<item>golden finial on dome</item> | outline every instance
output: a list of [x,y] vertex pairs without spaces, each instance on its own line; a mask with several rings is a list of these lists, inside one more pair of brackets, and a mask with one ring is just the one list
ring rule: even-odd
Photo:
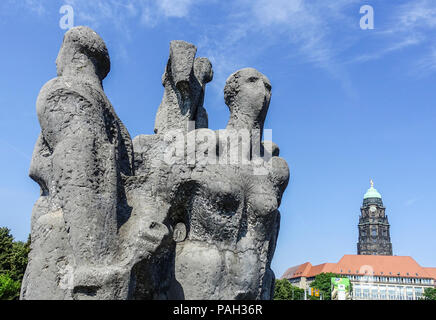
[[371,178],[370,181],[371,188],[373,188],[374,184],[373,180]]

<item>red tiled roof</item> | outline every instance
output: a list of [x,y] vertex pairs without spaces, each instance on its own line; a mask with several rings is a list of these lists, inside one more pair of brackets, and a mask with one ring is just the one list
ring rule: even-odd
[[312,267],[310,271],[308,273],[307,277],[313,277],[317,275],[317,274],[331,272],[335,272],[333,271],[336,265],[335,263],[325,263],[323,264],[317,265]]
[[306,262],[306,263],[292,267],[286,270],[281,279],[287,279],[300,277],[305,275],[312,267],[311,263],[310,262]]
[[436,281],[436,268],[430,267],[424,267],[423,269]]
[[303,277],[313,277],[321,273],[331,272],[340,274],[363,275],[371,275],[395,277],[432,278],[436,280],[436,268],[422,268],[411,256],[392,256],[370,255],[344,255],[338,263],[326,263],[314,266],[309,263],[290,268],[283,274],[282,279],[289,279]]

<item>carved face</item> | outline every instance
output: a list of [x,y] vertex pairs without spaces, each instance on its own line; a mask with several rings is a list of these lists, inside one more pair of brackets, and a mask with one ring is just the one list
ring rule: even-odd
[[269,105],[271,97],[271,85],[269,79],[255,69],[251,68],[246,68],[238,71],[230,76],[227,82],[225,90],[225,99],[228,104],[231,111],[237,118],[244,118],[248,116],[251,119],[263,125]]
[[[240,101],[240,106],[249,107],[249,110],[240,110],[243,112],[251,113],[252,117],[256,120],[260,114],[266,114],[267,109],[269,105],[271,96],[271,86],[270,82],[267,77],[262,74],[254,69],[248,68],[242,70],[240,74],[239,85],[240,85],[239,92],[236,99]],[[263,122],[263,118],[261,121]]]

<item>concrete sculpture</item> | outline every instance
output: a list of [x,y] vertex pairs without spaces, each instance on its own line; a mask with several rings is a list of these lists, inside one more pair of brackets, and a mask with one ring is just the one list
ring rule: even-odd
[[21,299],[271,299],[275,276],[270,268],[280,224],[279,204],[289,179],[289,170],[285,160],[279,157],[279,148],[270,141],[260,142],[271,96],[271,84],[263,74],[252,68],[241,69],[228,78],[224,91],[225,101],[230,111],[230,118],[226,129],[215,131],[208,129],[208,118],[203,104],[206,84],[213,78],[212,66],[208,58],[196,58],[196,46],[183,41],[171,41],[170,56],[162,78],[164,94],[156,116],[154,135],[138,135],[133,141],[103,91],[102,82],[110,70],[109,54],[103,40],[92,30],[86,27],[74,27],[66,33],[56,62],[58,77],[48,82],[41,90],[37,100],[37,112],[42,131],[36,143],[29,176],[41,186],[41,194],[32,211],[31,250],[22,286]]

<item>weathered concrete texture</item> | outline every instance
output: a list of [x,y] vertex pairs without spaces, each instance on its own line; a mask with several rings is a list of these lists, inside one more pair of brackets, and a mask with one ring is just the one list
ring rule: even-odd
[[[164,94],[156,116],[155,135],[141,135],[132,140],[103,91],[102,81],[110,69],[109,55],[102,39],[88,27],[75,27],[66,33],[57,61],[58,77],[50,81],[42,88],[37,101],[37,112],[42,131],[35,147],[29,176],[41,186],[41,194],[32,213],[32,246],[21,292],[21,299],[271,299],[275,276],[270,267],[280,226],[280,201],[289,179],[289,170],[285,160],[279,157],[279,147],[270,141],[261,142],[262,132],[271,97],[271,84],[263,74],[252,68],[241,69],[228,77],[223,96],[230,111],[230,118],[226,129],[215,131],[208,129],[207,114],[203,106],[205,85],[213,79],[212,65],[207,58],[195,58],[196,46],[183,41],[171,41],[168,63],[162,79]],[[237,162],[226,162],[236,149]],[[236,137],[236,144],[227,143]]]
[[189,43],[182,41],[171,41],[170,46],[170,54],[166,69],[162,77],[162,83],[165,89],[163,98],[157,112],[154,131],[161,134],[172,130],[179,129],[186,130],[189,121],[196,121],[196,128],[204,128],[208,126],[207,112],[203,107],[204,93],[206,84],[211,81],[213,77],[212,66],[208,59],[204,58],[195,58],[196,51],[196,47]]
[[[133,240],[120,231],[133,212],[132,222],[136,217],[139,208],[130,205],[128,200],[135,205],[138,201],[128,199],[124,180],[134,174],[132,141],[127,130],[119,119],[104,93],[101,82],[109,71],[110,62],[106,47],[102,39],[91,29],[84,27],[76,27],[67,32],[57,59],[58,77],[50,81],[41,89],[37,102],[37,112],[42,132],[35,147],[29,175],[41,186],[41,196],[34,208],[32,219],[32,247],[29,264],[23,282],[21,299],[46,299],[85,298],[112,299],[129,297],[131,271],[129,267],[143,260],[147,249],[154,250],[160,245],[146,240],[147,246],[133,247],[131,243],[142,245],[141,238]],[[162,235],[162,241],[168,229]]]

